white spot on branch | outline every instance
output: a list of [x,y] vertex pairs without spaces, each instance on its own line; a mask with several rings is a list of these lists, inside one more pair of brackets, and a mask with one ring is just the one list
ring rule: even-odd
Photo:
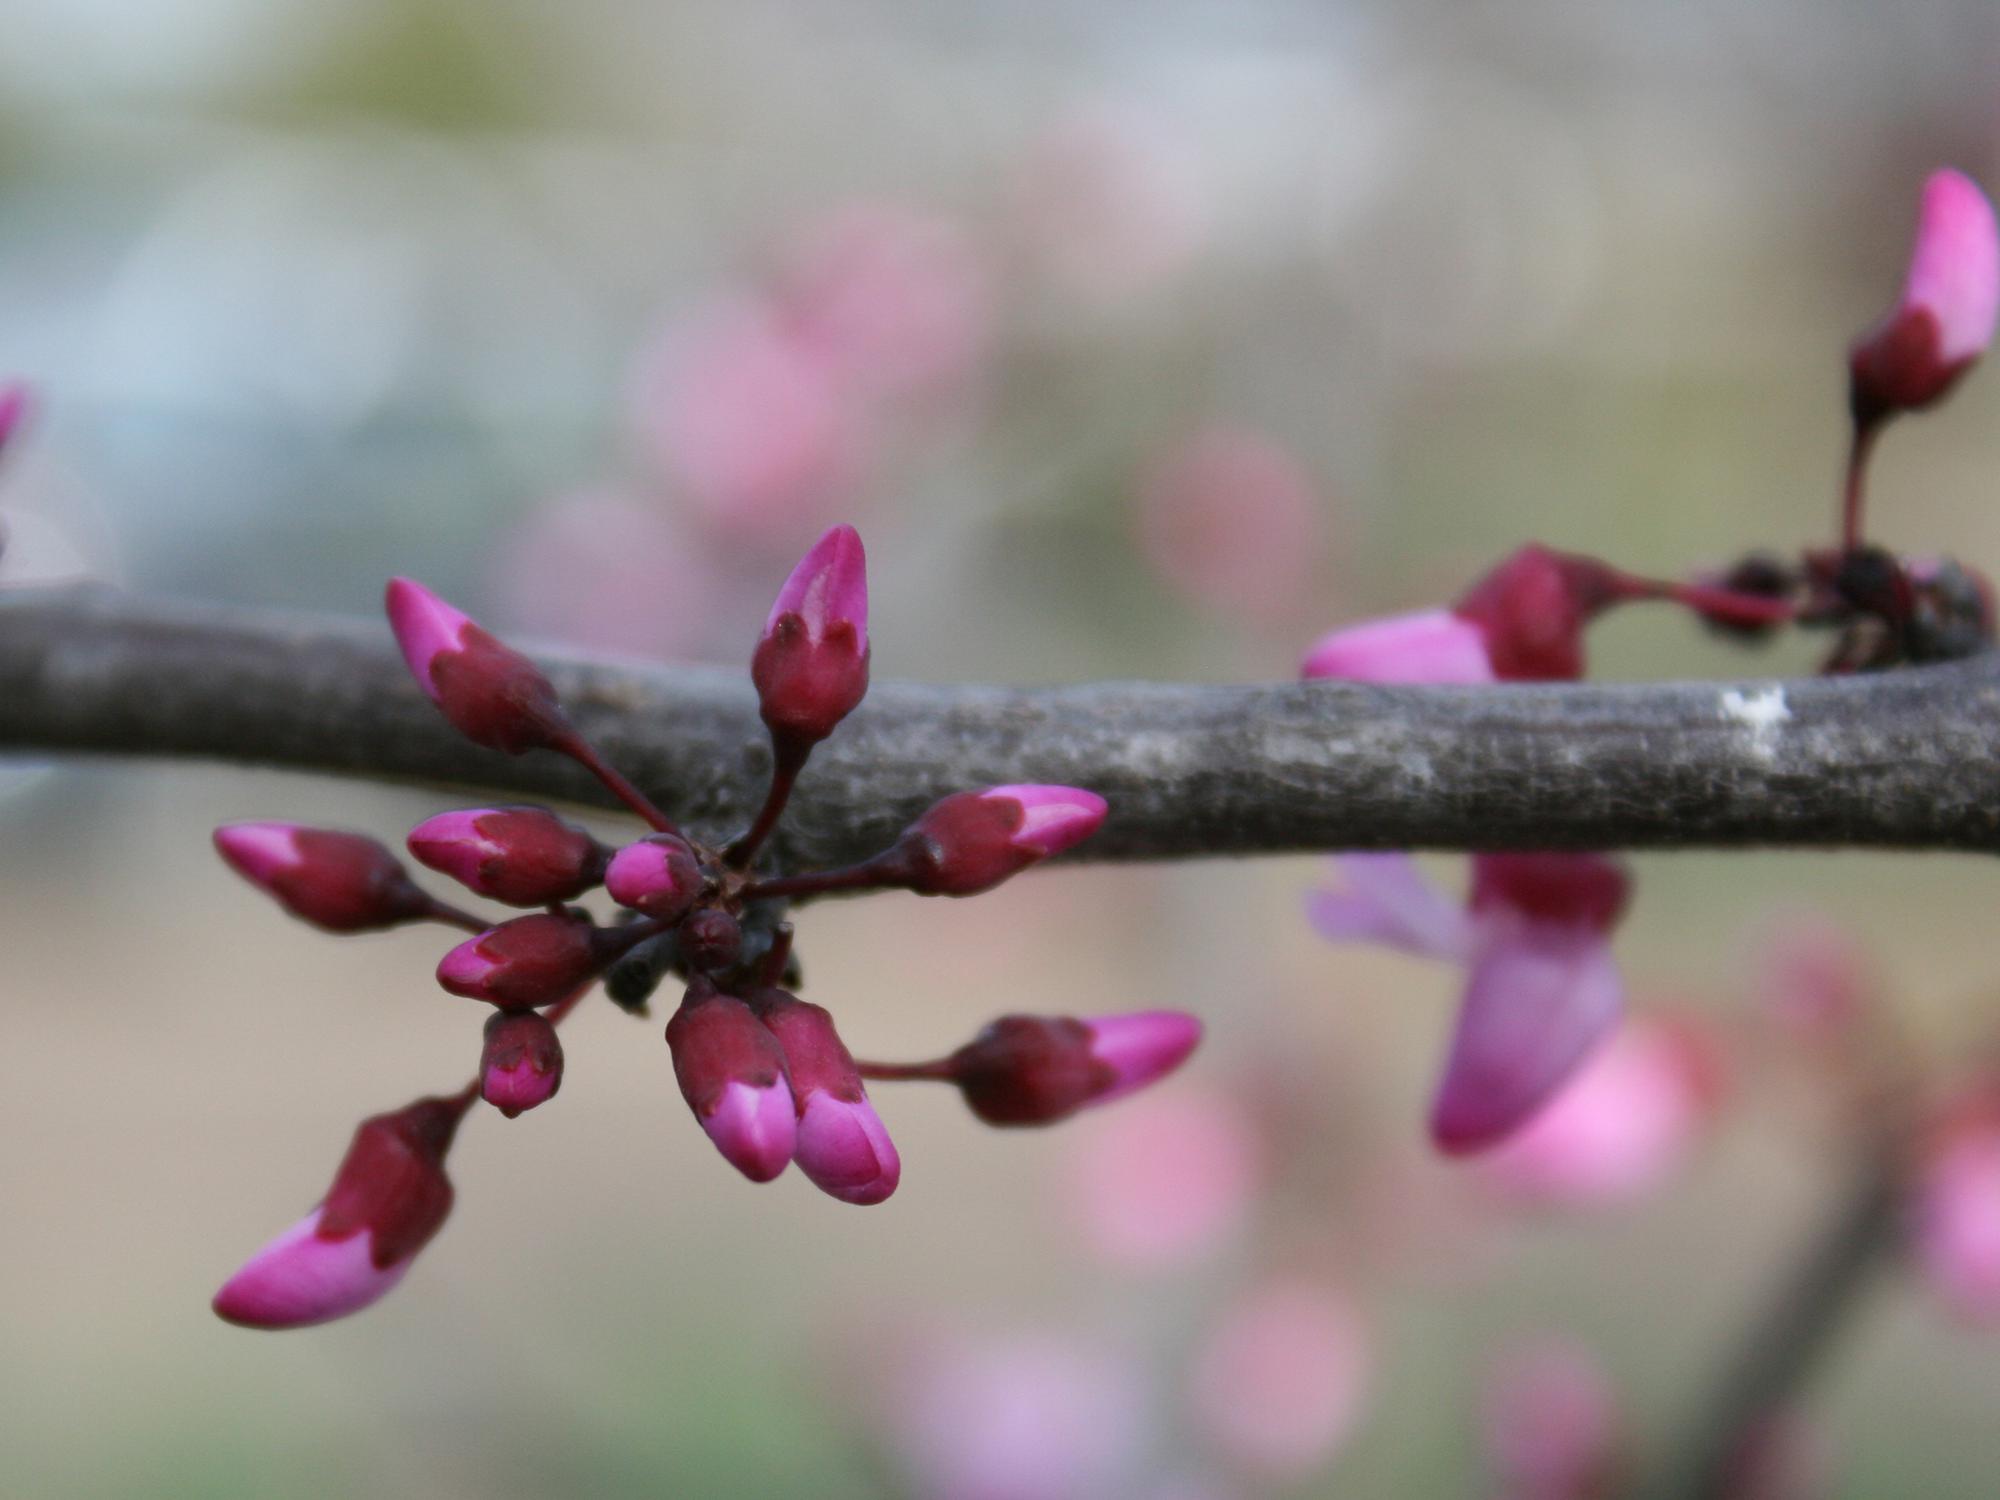
[[1720,716],[1740,725],[1747,731],[1751,752],[1759,759],[1768,761],[1775,758],[1780,726],[1792,718],[1783,687],[1773,687],[1749,693],[1734,689],[1725,690],[1720,699]]

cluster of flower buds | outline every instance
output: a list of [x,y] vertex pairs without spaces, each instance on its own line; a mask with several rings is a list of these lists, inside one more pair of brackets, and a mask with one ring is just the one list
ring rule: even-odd
[[[934,804],[878,855],[840,870],[764,872],[756,864],[812,751],[860,703],[868,684],[867,595],[862,541],[845,525],[827,532],[785,581],[756,646],[751,671],[774,752],[770,787],[746,832],[713,845],[677,827],[578,731],[542,670],[421,585],[399,578],[387,588],[388,618],[413,677],[455,729],[477,744],[512,754],[552,750],[588,768],[650,831],[617,849],[541,807],[511,806],[441,812],[410,830],[409,853],[479,896],[532,911],[493,922],[427,894],[388,848],[365,836],[282,823],[237,823],[216,831],[216,846],[233,868],[305,922],[345,934],[431,920],[469,933],[436,967],[442,989],[490,1005],[477,1076],[461,1092],[366,1121],[322,1206],[255,1256],[215,1299],[222,1316],[255,1327],[295,1327],[347,1314],[385,1294],[442,1223],[452,1199],[442,1160],[459,1121],[478,1098],[511,1119],[552,1099],[564,1075],[557,1024],[616,967],[610,989],[624,1008],[643,1013],[648,993],[672,971],[686,986],[665,1033],[683,1099],[723,1157],[754,1182],[770,1182],[794,1162],[821,1191],[848,1204],[878,1204],[897,1188],[901,1162],[865,1087],[869,1080],[932,1079],[956,1084],[978,1117],[998,1125],[1046,1124],[1159,1079],[1189,1055],[1201,1033],[1193,1018],[1167,1011],[1093,1018],[1005,1016],[947,1058],[918,1064],[856,1063],[827,1010],[791,992],[791,928],[772,914],[787,902],[837,891],[895,889],[937,896],[975,895],[1087,838],[1107,815],[1104,799],[1079,788],[1024,783],[956,793]],[[601,887],[622,913],[608,926],[574,902]]]

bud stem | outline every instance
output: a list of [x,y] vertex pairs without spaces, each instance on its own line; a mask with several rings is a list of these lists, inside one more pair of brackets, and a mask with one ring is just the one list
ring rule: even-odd
[[878,889],[897,886],[903,882],[904,876],[899,864],[891,858],[895,851],[891,850],[857,864],[829,871],[809,872],[756,881],[745,887],[742,894],[746,900],[773,898],[799,899],[846,890]]
[[856,1060],[855,1067],[862,1079],[874,1081],[952,1081],[956,1078],[952,1059],[947,1057],[925,1062],[897,1064]]
[[1772,626],[1790,623],[1797,618],[1798,608],[1791,600],[1735,590],[1715,585],[1656,580],[1612,570],[1608,579],[1615,602],[1654,600],[1677,603],[1708,619],[1724,624],[1743,626]]
[[1881,430],[1881,418],[1857,416],[1854,423],[1844,483],[1842,537],[1844,551],[1853,552],[1862,546],[1866,471],[1875,441]]
[[594,775],[615,797],[656,831],[678,835],[680,831],[640,790],[601,757],[594,747],[580,736],[572,733],[557,741],[552,747],[574,760]]
[[748,830],[729,845],[724,854],[725,863],[736,869],[747,868],[780,819],[800,773],[808,760],[812,747],[811,742],[801,743],[792,737],[773,734],[774,761],[767,794],[763,804]]
[[428,919],[466,931],[475,935],[482,934],[494,925],[491,921],[431,896],[425,914]]

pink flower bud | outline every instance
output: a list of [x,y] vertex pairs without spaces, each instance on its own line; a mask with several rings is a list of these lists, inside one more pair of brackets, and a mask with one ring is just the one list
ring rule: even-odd
[[614,901],[669,923],[684,915],[703,890],[704,880],[697,858],[685,839],[669,834],[656,834],[620,848],[612,857],[605,876],[606,887]]
[[1503,680],[1555,681],[1580,679],[1584,672],[1583,629],[1597,612],[1612,600],[1609,575],[1602,565],[1530,543],[1516,551],[1471,588],[1454,607],[1453,613],[1478,627],[1485,640],[1493,676]]
[[827,531],[794,569],[779,592],[753,657],[752,676],[759,694],[762,717],[774,736],[802,750],[825,738],[864,697],[868,681],[867,593],[864,550],[853,527],[841,525]]
[[1623,1008],[1624,988],[1605,935],[1623,907],[1628,883],[1616,864],[1593,855],[1488,855],[1475,860],[1474,910],[1483,927],[1431,1118],[1432,1135],[1442,1149],[1458,1155],[1497,1145],[1534,1116],[1614,1027]]
[[902,836],[887,858],[903,884],[925,895],[967,896],[988,890],[1030,865],[1073,846],[1094,832],[1106,817],[1107,803],[1095,793],[1076,788],[1047,785],[1012,785],[950,795],[929,808]]
[[780,990],[767,988],[750,997],[757,1016],[781,1044],[798,1113],[796,1160],[803,1173],[821,1190],[842,1201],[864,1206],[881,1202],[893,1193],[900,1179],[900,1158],[866,1093],[862,1080],[827,1011]]
[[2000,239],[1991,205],[1976,183],[1953,169],[1935,171],[1926,182],[1907,278],[1899,302],[1850,349],[1850,398],[1857,420],[1868,425],[1898,411],[1921,409],[1941,399],[1991,342],[2000,308]]
[[1372,620],[1330,632],[1318,640],[1302,662],[1301,675],[1307,679],[1328,678],[1361,682],[1423,684],[1479,684],[1493,681],[1495,676],[1484,632],[1479,625],[1455,612],[1435,609]]
[[1201,1039],[1200,1022],[1180,1012],[1156,1011],[1090,1019],[1012,1015],[998,1019],[951,1056],[951,1075],[973,1112],[989,1124],[1005,1126],[1051,1124],[1087,1106],[1108,1102],[1162,1078],[1184,1061]]
[[443,1224],[454,1193],[442,1164],[468,1100],[430,1097],[362,1122],[324,1200],[311,1214],[265,1246],[228,1281],[213,1300],[214,1309],[223,1319],[248,1327],[275,1329],[307,1326],[339,1318],[372,1304],[399,1282],[417,1254]]
[[508,920],[453,948],[437,966],[437,980],[446,991],[508,1009],[522,1009],[554,1003],[589,981],[618,951],[616,936],[595,927],[586,917],[572,913],[537,913]]
[[219,853],[240,875],[275,898],[290,914],[330,932],[348,933],[380,929],[429,915],[432,900],[410,880],[402,864],[379,841],[360,835],[279,822],[243,822],[217,827],[212,838]]
[[387,585],[386,606],[392,628],[412,675],[457,730],[475,743],[512,754],[558,745],[572,734],[547,677],[525,657],[500,642],[455,608],[411,579],[395,578]]
[[485,1024],[480,1073],[480,1096],[510,1119],[551,1099],[559,1089],[562,1080],[563,1052],[554,1024],[534,1010],[497,1011]]
[[744,1001],[712,991],[692,989],[665,1029],[677,1082],[696,1118],[723,1156],[754,1183],[775,1179],[792,1159],[797,1141],[796,1109],[787,1074],[785,1055],[777,1038],[758,1021]]
[[513,905],[536,906],[569,900],[596,884],[603,876],[607,853],[589,834],[539,807],[506,807],[448,812],[429,818],[412,829],[407,839],[408,850],[422,863],[454,878],[476,893]]

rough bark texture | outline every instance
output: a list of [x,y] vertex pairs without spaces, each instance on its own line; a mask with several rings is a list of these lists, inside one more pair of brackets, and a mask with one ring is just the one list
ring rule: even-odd
[[[1605,848],[1772,845],[2000,849],[2000,664],[1993,658],[1861,678],[1695,684],[1384,688],[1327,683],[1226,686],[1120,683],[1030,689],[878,683],[863,706],[812,759],[781,841],[790,866],[838,864],[873,853],[929,802],[950,791],[999,782],[1044,781],[1088,786],[1111,800],[1111,819],[1078,853],[1091,858],[1154,858],[1356,848]],[[19,750],[206,757],[326,772],[454,784],[486,793],[607,803],[588,776],[551,754],[512,759],[459,740],[407,677],[384,623],[165,603],[104,592],[20,590],[0,597],[0,747]],[[745,671],[628,664],[538,652],[580,727],[672,815],[709,834],[732,831],[753,814],[770,758]]]

